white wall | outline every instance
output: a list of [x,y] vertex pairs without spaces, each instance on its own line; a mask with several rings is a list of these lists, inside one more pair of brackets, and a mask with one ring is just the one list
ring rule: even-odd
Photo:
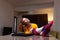
[[0,0],[0,36],[2,33],[3,26],[4,28],[5,26],[8,27],[12,27],[13,25],[13,17],[14,15],[13,8],[9,3],[4,0]]
[[54,6],[54,3],[45,3],[43,4],[34,5],[30,5],[24,6],[26,5],[23,6],[15,7],[15,10],[18,11],[31,11],[35,9],[44,8],[50,7]]
[[[54,20],[53,19],[54,8],[54,4],[52,3],[49,4],[48,2],[47,4],[35,5],[24,6],[16,7],[15,10],[18,11],[28,11],[29,13],[27,14],[48,14],[48,21]],[[21,15],[22,15],[24,14],[20,14],[19,17],[20,19]]]
[[51,8],[48,7],[46,8],[44,8],[33,10],[32,13],[37,14],[48,14],[48,21],[52,21],[54,16],[53,17],[54,11],[54,7],[49,7]]
[[53,27],[56,31],[60,32],[60,0],[55,0],[54,3],[54,27]]

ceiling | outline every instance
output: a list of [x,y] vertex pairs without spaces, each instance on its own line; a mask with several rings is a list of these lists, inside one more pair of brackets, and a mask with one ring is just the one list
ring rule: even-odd
[[54,0],[5,0],[7,1],[16,7],[28,5],[34,5],[41,4],[54,2]]

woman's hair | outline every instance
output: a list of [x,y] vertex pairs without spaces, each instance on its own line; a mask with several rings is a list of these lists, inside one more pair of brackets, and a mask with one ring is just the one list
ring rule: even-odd
[[24,28],[29,28],[31,25],[27,23],[30,23],[30,20],[27,18],[23,18],[19,20],[18,27],[18,31],[22,31],[22,28],[24,24]]

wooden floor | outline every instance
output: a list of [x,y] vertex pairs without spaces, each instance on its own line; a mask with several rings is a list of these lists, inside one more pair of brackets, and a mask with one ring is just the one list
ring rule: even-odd
[[34,36],[13,36],[7,35],[9,36],[0,36],[0,40],[58,40],[54,37],[52,36],[46,37],[38,36],[32,35]]
[[52,36],[47,37],[37,36],[33,35],[35,36],[28,36],[24,37],[18,36],[19,37],[14,37],[14,40],[58,40],[54,37]]

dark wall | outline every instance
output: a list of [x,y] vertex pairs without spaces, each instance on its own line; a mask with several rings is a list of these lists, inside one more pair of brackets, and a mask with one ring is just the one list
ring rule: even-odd
[[36,23],[38,26],[39,27],[43,26],[48,23],[48,15],[46,14],[34,14],[30,15],[24,15],[21,17],[25,17],[29,19],[30,19],[31,23]]

